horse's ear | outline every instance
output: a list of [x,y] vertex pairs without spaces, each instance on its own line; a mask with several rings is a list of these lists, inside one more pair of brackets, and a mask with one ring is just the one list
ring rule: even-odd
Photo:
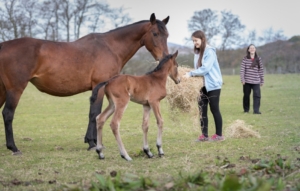
[[156,24],[156,18],[154,13],[152,13],[150,19],[150,21],[152,25]]
[[175,59],[176,58],[178,54],[178,50],[176,50],[176,51],[173,55],[172,57]]
[[168,22],[170,17],[169,16],[167,17],[161,21],[165,23],[166,26]]

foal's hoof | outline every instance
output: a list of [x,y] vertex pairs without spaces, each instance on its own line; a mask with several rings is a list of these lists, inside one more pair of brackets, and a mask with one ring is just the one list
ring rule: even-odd
[[99,159],[102,160],[106,159],[105,158],[104,156],[99,155]]
[[153,158],[154,155],[151,153],[149,149],[143,149],[144,153],[149,157],[147,158]]
[[104,154],[102,153],[98,153],[98,151],[96,150],[98,154],[100,160],[104,160],[105,158]]
[[159,153],[158,155],[159,157],[163,157],[164,155],[164,153]]
[[12,155],[16,156],[21,155],[22,155],[22,152],[18,150],[18,151],[12,153]]
[[128,161],[132,161],[133,160],[129,157],[130,156],[126,157],[123,155],[121,155],[122,158]]
[[97,149],[94,150],[96,151],[98,155],[100,160],[104,160],[105,158],[104,154],[99,150]]

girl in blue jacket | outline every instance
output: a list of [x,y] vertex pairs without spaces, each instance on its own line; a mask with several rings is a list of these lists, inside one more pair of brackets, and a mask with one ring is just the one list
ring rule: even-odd
[[[202,134],[198,137],[197,141],[209,141],[207,140],[216,141],[223,141],[224,139],[222,132],[222,117],[220,112],[219,105],[221,89],[223,82],[221,73],[216,53],[216,49],[210,46],[206,43],[206,39],[205,35],[202,31],[198,30],[192,34],[192,38],[194,45],[194,65],[195,69],[188,72],[182,77],[186,78],[200,76],[204,76],[204,85],[200,91],[200,98],[198,102],[199,110],[201,117],[200,121]],[[208,131],[208,126],[207,109],[208,103],[214,119],[216,131],[214,135],[213,134],[209,140]]]

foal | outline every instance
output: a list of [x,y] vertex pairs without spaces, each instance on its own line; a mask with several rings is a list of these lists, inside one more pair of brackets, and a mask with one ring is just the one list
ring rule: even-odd
[[96,99],[100,89],[105,88],[104,91],[109,103],[106,109],[96,117],[97,125],[97,144],[96,151],[98,154],[100,159],[104,159],[102,139],[102,129],[106,120],[113,114],[110,126],[118,144],[121,157],[128,161],[132,160],[125,149],[119,133],[120,121],[129,101],[130,101],[143,105],[144,110],[142,127],[144,136],[143,137],[143,150],[150,159],[154,156],[150,151],[147,138],[148,126],[150,111],[152,108],[156,118],[158,127],[158,132],[156,145],[157,147],[159,156],[164,155],[162,147],[162,135],[163,121],[161,115],[159,106],[160,102],[166,95],[166,84],[168,75],[176,84],[180,83],[180,79],[178,75],[178,66],[176,59],[178,52],[177,50],[173,55],[170,54],[163,58],[155,69],[145,75],[140,76],[124,75],[118,75],[105,82],[99,84],[93,89],[91,100],[91,105]]

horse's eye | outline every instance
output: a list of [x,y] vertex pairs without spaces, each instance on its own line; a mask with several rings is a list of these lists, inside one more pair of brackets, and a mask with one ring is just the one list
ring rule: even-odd
[[158,33],[154,32],[153,33],[154,36],[158,36]]

